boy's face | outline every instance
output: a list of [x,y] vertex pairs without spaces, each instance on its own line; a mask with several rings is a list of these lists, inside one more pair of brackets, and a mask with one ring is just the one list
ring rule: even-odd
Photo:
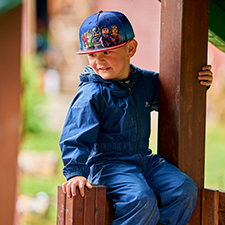
[[104,79],[107,79],[122,80],[127,78],[129,74],[130,70],[130,59],[134,54],[136,51],[137,42],[134,40],[130,40],[125,46],[115,49],[108,51],[90,54],[88,56],[88,60],[90,65],[94,71],[94,72],[100,76]]

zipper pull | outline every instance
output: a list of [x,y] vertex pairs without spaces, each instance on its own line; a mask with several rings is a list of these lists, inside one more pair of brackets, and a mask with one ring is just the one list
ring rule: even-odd
[[125,83],[126,87],[128,91],[129,96],[131,94],[132,94],[130,85],[126,82]]

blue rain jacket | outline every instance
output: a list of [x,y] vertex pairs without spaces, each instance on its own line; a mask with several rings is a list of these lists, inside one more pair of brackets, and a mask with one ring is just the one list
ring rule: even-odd
[[88,177],[90,170],[90,165],[104,157],[117,156],[128,156],[136,154],[149,154],[150,118],[150,112],[154,110],[158,110],[158,73],[141,69],[131,65],[130,81],[129,84],[123,81],[111,80],[105,80],[95,73],[90,66],[85,67],[84,72],[80,77],[80,83],[78,87],[78,91],[71,104],[67,115],[60,140],[60,145],[62,153],[62,158],[64,165],[63,173],[67,179],[78,175]]

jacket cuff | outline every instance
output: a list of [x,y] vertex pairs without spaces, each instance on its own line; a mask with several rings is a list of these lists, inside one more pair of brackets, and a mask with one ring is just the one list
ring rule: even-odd
[[87,165],[83,166],[77,166],[73,168],[64,168],[63,170],[63,174],[66,178],[68,180],[73,177],[78,176],[82,176],[86,178],[88,177],[90,170],[89,166]]

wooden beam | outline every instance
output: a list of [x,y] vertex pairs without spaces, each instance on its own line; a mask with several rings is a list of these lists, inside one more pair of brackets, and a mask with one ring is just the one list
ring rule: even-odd
[[206,88],[200,85],[197,79],[197,73],[203,65],[207,64],[208,16],[208,0],[188,1],[190,0],[162,0],[161,9],[161,33],[160,56],[160,87],[159,106],[158,153],[168,161],[176,165],[184,172],[191,176],[198,186],[198,200],[197,205],[189,224],[197,225],[201,223],[201,191],[204,186],[204,165],[205,143],[205,124],[206,102]]
[[1,145],[0,154],[0,175],[1,179],[0,198],[1,224],[13,224],[16,220],[14,216],[15,210],[17,183],[17,157],[19,146],[20,113],[20,98],[21,90],[20,77],[21,33],[21,5],[18,6],[8,11],[4,14],[0,16],[0,68],[1,73],[0,90],[0,141]]

